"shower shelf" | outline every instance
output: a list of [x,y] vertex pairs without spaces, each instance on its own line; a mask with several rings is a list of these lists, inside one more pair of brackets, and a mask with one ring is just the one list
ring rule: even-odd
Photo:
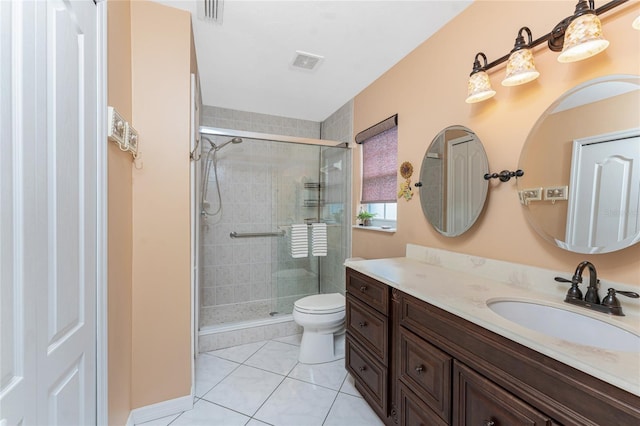
[[310,199],[306,199],[308,200],[304,200],[304,207],[320,207],[324,206],[324,200]]

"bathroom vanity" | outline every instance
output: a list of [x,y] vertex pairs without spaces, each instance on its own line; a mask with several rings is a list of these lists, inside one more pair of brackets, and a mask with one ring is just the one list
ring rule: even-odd
[[[540,269],[408,245],[407,257],[347,262],[346,347],[346,367],[355,380],[356,388],[387,425],[640,425],[640,352],[612,350],[578,344],[530,330],[503,318],[488,308],[488,302],[510,298],[554,305],[563,309],[562,300],[566,288],[553,281],[554,272]],[[598,313],[602,318],[637,335],[640,331],[640,318],[635,301],[624,301],[627,316],[614,318]]]

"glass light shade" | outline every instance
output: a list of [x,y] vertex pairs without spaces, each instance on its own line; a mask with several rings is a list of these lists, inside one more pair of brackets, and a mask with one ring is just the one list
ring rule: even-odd
[[601,52],[607,48],[610,43],[603,38],[601,22],[595,14],[585,14],[573,20],[569,25],[565,33],[563,51],[558,57],[558,61],[564,63],[577,61],[591,57]]
[[468,82],[468,96],[465,102],[468,103],[476,103],[490,98],[497,93],[492,89],[488,74],[484,70],[470,75]]
[[637,17],[636,17],[632,24],[632,27],[637,30],[640,30],[640,16],[639,16]]
[[530,49],[522,49],[512,52],[507,63],[506,70],[506,78],[500,83],[504,86],[513,86],[523,84],[529,82],[538,78],[540,74],[536,69],[534,63],[533,55]]

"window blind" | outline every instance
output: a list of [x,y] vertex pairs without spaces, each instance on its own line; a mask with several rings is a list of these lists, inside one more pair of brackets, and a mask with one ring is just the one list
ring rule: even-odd
[[361,203],[365,204],[370,203],[389,203],[396,202],[397,170],[397,125],[391,127],[362,141],[362,157],[363,161],[362,180],[362,194]]

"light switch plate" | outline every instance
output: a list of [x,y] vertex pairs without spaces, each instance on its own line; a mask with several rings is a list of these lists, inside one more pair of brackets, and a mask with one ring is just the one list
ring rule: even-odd
[[132,153],[135,158],[138,152],[138,148],[139,136],[138,132],[128,123],[125,123],[126,131],[126,141],[128,148],[128,150]]
[[116,111],[114,107],[108,106],[108,138],[112,141],[118,143],[122,149],[127,150],[126,135],[126,122],[122,116]]
[[521,204],[528,205],[530,201],[540,201],[542,198],[542,192],[543,188],[542,187],[538,188],[528,188],[518,192]]
[[554,187],[548,187],[544,188],[544,199],[552,201],[563,200],[568,200],[568,186],[556,186]]

